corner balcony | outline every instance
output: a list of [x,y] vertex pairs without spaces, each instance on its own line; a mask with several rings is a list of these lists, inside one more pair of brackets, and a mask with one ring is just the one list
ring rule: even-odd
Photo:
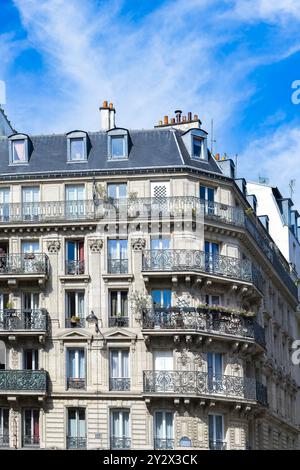
[[29,281],[31,282],[36,281],[42,285],[48,277],[49,269],[49,260],[47,255],[43,253],[24,253],[20,254],[8,254],[0,256],[0,281],[4,281],[8,283],[8,285],[16,285],[18,281]]
[[19,395],[38,396],[42,395],[45,396],[47,391],[48,373],[44,370],[21,370],[11,369],[9,370],[0,370],[0,395]]
[[242,401],[259,403],[267,407],[267,396],[266,387],[255,380],[251,378],[225,375],[210,375],[206,372],[192,371],[149,371],[144,371],[144,395],[150,396],[169,397],[198,397],[220,399],[234,401]]
[[235,281],[242,283],[252,284],[259,290],[264,282],[261,273],[250,261],[222,255],[212,255],[203,251],[190,249],[165,249],[163,250],[143,250],[142,271],[144,276],[157,276],[158,273],[163,274],[172,274],[172,277],[182,274],[186,275],[191,274],[202,274],[211,279],[216,279]]
[[48,313],[46,309],[24,309],[20,310],[16,309],[5,309],[0,312],[0,336],[10,335],[13,333],[21,336],[45,335],[47,331],[48,325]]
[[220,339],[239,339],[256,343],[264,349],[266,344],[264,330],[252,317],[243,317],[237,314],[224,313],[220,310],[211,311],[209,308],[201,307],[196,308],[194,307],[172,307],[168,308],[157,308],[143,312],[142,326],[144,334],[148,334],[151,336],[163,336],[169,333],[173,336],[175,334],[203,334],[209,336],[214,336]]

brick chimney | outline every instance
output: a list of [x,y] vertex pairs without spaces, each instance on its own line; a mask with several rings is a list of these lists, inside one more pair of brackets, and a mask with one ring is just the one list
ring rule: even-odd
[[107,131],[116,127],[115,124],[115,114],[116,112],[112,102],[108,104],[108,101],[103,101],[103,102],[102,106],[98,109],[100,109],[100,122],[101,130]]

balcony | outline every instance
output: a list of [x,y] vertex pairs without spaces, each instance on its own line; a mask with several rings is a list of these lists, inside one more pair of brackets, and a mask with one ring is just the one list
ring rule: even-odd
[[9,447],[9,434],[8,432],[6,433],[1,433],[0,436],[0,448],[3,447]]
[[44,370],[18,370],[12,369],[10,370],[0,370],[0,395],[11,393],[21,395],[35,395],[46,394],[48,378],[48,373]]
[[24,253],[22,254],[8,254],[0,256],[0,279],[7,281],[10,279],[20,279],[27,280],[38,279],[39,283],[47,278],[49,270],[49,260],[47,255],[42,253]]
[[127,274],[128,272],[128,259],[115,259],[109,258],[108,261],[108,273],[111,274]]
[[225,441],[219,440],[209,440],[209,449],[212,450],[218,450],[218,451],[222,450],[226,450],[227,448],[227,443]]
[[108,320],[108,326],[111,327],[128,327],[129,325],[129,317],[125,316],[110,316]]
[[131,383],[131,382],[130,378],[115,378],[110,377],[109,380],[109,390],[112,391],[130,391]]
[[175,445],[175,441],[174,439],[164,438],[154,438],[154,450],[173,450]]
[[85,390],[86,386],[86,382],[85,378],[80,378],[68,377],[67,380],[67,387],[68,389],[81,390]]
[[85,262],[84,260],[78,261],[71,260],[67,260],[65,269],[66,275],[84,275],[85,273]]
[[212,201],[204,200],[200,199],[200,204],[205,218],[210,220],[223,222],[224,223],[238,226],[243,228],[245,221],[245,215],[243,209],[239,207],[230,206],[225,204],[219,203]]
[[4,334],[9,334],[12,332],[20,333],[28,335],[46,333],[48,325],[48,313],[46,309],[24,309],[20,310],[14,309],[5,309],[0,312],[0,336]]
[[67,449],[78,449],[76,450],[82,449],[86,449],[87,442],[86,437],[79,437],[67,436]]
[[240,337],[254,341],[261,346],[265,348],[265,338],[264,329],[252,318],[243,317],[237,314],[223,313],[220,311],[212,311],[208,308],[200,307],[201,308],[187,307],[180,308],[176,307],[168,308],[157,308],[150,310],[144,312],[142,325],[144,330],[150,330],[151,333],[157,333],[161,330],[169,331],[174,330],[181,331],[185,333],[188,331],[205,333],[214,335],[218,335],[234,337]]
[[259,290],[263,283],[263,279],[259,270],[248,260],[242,260],[237,258],[220,255],[212,255],[203,251],[188,249],[165,249],[163,250],[143,250],[142,272],[147,273],[149,272],[154,273],[159,272],[174,273],[183,272],[204,273],[210,276],[215,276],[225,278],[234,279],[245,282],[254,284]]
[[255,379],[243,377],[224,375],[216,375],[212,376],[205,372],[191,371],[144,371],[144,394],[154,394],[170,396],[170,394],[186,396],[190,395],[201,396],[227,398],[250,401],[256,401],[266,406],[265,396],[266,388],[261,384],[258,385]]
[[22,438],[23,446],[24,447],[39,447],[40,443],[40,439],[39,436],[35,436],[29,435],[25,434],[27,435],[23,435],[23,440]]
[[111,437],[110,440],[110,448],[113,450],[123,450],[130,449],[131,447],[131,438],[125,437]]

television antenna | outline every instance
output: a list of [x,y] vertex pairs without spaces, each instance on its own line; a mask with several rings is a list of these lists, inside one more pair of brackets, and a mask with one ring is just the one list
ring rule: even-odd
[[292,200],[293,196],[293,195],[295,191],[296,180],[295,179],[291,179],[289,183],[290,193],[290,197]]
[[213,155],[213,151],[214,143],[216,143],[216,140],[214,138],[214,122],[212,118],[211,120],[211,155]]

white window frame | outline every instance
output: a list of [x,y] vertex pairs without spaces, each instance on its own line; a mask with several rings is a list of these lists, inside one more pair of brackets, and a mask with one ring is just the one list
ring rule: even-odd
[[[121,348],[119,349],[115,348],[111,348],[109,351],[109,378],[111,378],[130,379],[131,375],[130,366],[130,352],[129,348]],[[111,357],[112,352],[116,352],[117,350],[118,354],[118,358],[117,363],[118,374],[117,376],[113,376],[111,375],[112,369],[112,355]],[[128,372],[128,376],[125,377],[122,371],[122,353],[124,353],[125,351],[128,355],[127,356],[127,362],[128,360],[127,366]]]
[[119,290],[114,289],[110,289],[109,292],[108,300],[109,302],[108,309],[110,318],[114,317],[113,316],[112,313],[112,301],[111,294],[114,292],[118,293],[117,294],[117,314],[118,312],[122,313],[121,310],[121,304],[122,306],[121,300],[121,296],[122,292],[126,292],[127,294],[127,315],[124,315],[124,317],[128,317],[129,315],[129,310],[128,312],[129,307],[128,303],[129,303],[128,293],[128,289],[117,289]]

